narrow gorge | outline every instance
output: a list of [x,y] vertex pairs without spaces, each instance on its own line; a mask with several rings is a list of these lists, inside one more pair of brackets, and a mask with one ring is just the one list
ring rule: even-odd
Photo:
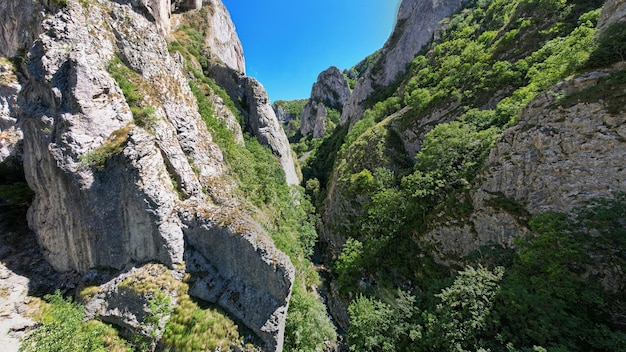
[[319,74],[307,100],[271,102],[262,82],[246,74],[244,50],[226,6],[217,0],[6,0],[0,6],[0,343],[10,351],[619,351],[626,350],[626,62],[626,2],[619,0],[401,0],[394,30],[382,48],[351,68],[330,67]]

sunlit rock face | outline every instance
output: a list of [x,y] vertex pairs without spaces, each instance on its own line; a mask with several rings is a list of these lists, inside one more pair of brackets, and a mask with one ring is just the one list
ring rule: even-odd
[[626,22],[626,0],[607,0],[602,10],[602,12],[598,22],[598,30],[603,31],[607,28],[612,24],[618,22]]
[[323,138],[326,131],[326,118],[328,115],[328,108],[341,112],[350,95],[350,89],[347,80],[341,71],[335,67],[331,67],[319,74],[316,83],[314,83],[309,100],[303,109],[301,117],[301,133],[304,137],[310,134],[315,138]]
[[[182,9],[181,5],[157,1],[69,1],[66,6],[47,8],[38,38],[27,45],[16,42],[20,49],[27,50],[19,84],[10,71],[11,65],[2,61],[2,77],[12,78],[0,87],[3,131],[14,126],[5,126],[4,120],[20,126],[23,134],[23,163],[26,179],[36,196],[28,212],[28,224],[35,233],[46,258],[56,270],[84,273],[97,269],[122,272],[148,262],[159,263],[170,269],[185,270],[200,282],[209,272],[224,283],[219,292],[213,294],[214,301],[256,333],[269,351],[282,351],[286,313],[294,279],[294,268],[286,255],[277,250],[264,229],[240,209],[235,196],[229,194],[222,154],[201,118],[179,55],[170,55],[165,37],[169,30],[172,8]],[[257,109],[249,113],[259,120],[260,137],[276,119],[260,84],[250,81],[245,90]],[[131,101],[114,78],[115,68],[123,67],[141,96]],[[182,266],[191,251],[199,264],[192,268]],[[184,5],[197,10],[199,1]],[[224,8],[220,1],[209,3],[216,8]],[[241,52],[237,39],[232,52]],[[244,65],[235,56],[232,66]],[[31,25],[19,20],[15,27]],[[203,289],[196,289],[197,295],[205,296]],[[294,177],[295,169],[289,153]]]
[[345,106],[341,118],[341,125],[348,124],[352,125],[361,118],[364,110],[364,104],[367,99],[375,90],[392,84],[399,74],[405,72],[407,64],[411,63],[423,46],[431,41],[440,21],[448,17],[461,8],[465,0],[403,0],[398,13],[396,26],[391,36],[383,47],[381,53],[368,68],[363,77],[357,84]]
[[[492,242],[508,247],[513,245],[513,240],[530,232],[525,223],[535,213],[549,211],[563,211],[568,212],[585,205],[598,198],[611,198],[614,192],[626,191],[626,172],[621,161],[626,157],[626,114],[613,112],[604,101],[592,101],[560,106],[559,97],[594,88],[601,79],[616,71],[624,69],[623,64],[610,69],[592,72],[559,83],[550,90],[531,101],[521,114],[519,124],[505,131],[496,143],[487,160],[485,170],[478,178],[477,184],[472,194],[473,212],[467,220],[440,224],[425,237],[442,245],[439,257],[444,258],[450,255],[465,255],[485,244]],[[612,99],[608,94],[605,100]]]

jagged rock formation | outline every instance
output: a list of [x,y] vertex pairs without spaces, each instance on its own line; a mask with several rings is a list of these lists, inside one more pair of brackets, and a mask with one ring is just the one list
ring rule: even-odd
[[40,24],[43,19],[44,11],[44,6],[41,2],[37,1],[5,0],[0,3],[0,57],[12,57],[18,55],[22,50],[22,54],[32,44],[35,39],[42,31]]
[[440,258],[449,258],[467,254],[490,241],[507,246],[513,245],[513,240],[530,232],[524,224],[533,213],[548,211],[569,211],[589,203],[593,198],[610,198],[613,192],[626,191],[626,172],[619,161],[626,159],[626,117],[623,112],[616,113],[609,108],[608,102],[616,92],[608,93],[603,101],[580,102],[562,107],[558,97],[571,95],[596,86],[599,80],[625,68],[622,64],[610,70],[587,73],[560,83],[547,92],[532,100],[522,113],[518,124],[503,133],[492,150],[486,162],[486,169],[480,177],[472,197],[474,212],[468,219],[444,223],[428,233],[427,238],[431,241],[441,244]]
[[[237,201],[228,197],[228,185],[218,181],[223,175],[224,167],[220,150],[213,142],[197,110],[197,104],[184,75],[180,59],[169,54],[163,33],[167,31],[170,12],[164,2],[143,2],[120,3],[102,0],[85,2],[70,0],[64,8],[47,15],[40,38],[33,45],[22,68],[24,77],[18,99],[20,124],[24,134],[24,167],[28,183],[36,195],[28,214],[29,225],[35,232],[45,257],[57,270],[86,272],[94,268],[124,269],[147,262],[161,263],[171,268],[182,263],[191,248],[208,268],[196,267],[190,273],[212,272],[224,285],[215,301],[257,333],[270,351],[282,351],[285,317],[295,272],[288,258],[276,249],[264,230],[237,208]],[[269,144],[277,142],[271,137],[282,132],[260,85],[246,77],[247,95],[251,106],[248,123]],[[133,73],[126,74],[142,97],[130,104],[111,72],[121,66]],[[10,95],[2,93],[11,106]],[[218,0],[215,8],[224,8]]]
[[431,41],[440,21],[451,15],[458,10],[465,0],[403,0],[399,9],[396,26],[392,34],[373,63],[368,67],[362,78],[358,82],[344,108],[341,118],[341,125],[348,124],[352,125],[361,118],[367,98],[376,90],[388,86],[394,82],[398,76],[405,71],[406,65],[410,63],[425,44]]
[[241,101],[243,106],[244,124],[247,131],[257,138],[261,144],[269,147],[275,155],[279,156],[281,167],[285,173],[287,184],[295,185],[300,183],[288,139],[277,118],[266,91],[260,82],[237,71],[220,64],[214,64],[208,70],[209,76],[225,89],[233,101]]
[[278,121],[282,124],[284,125],[288,123],[288,122],[297,118],[298,117],[294,114],[289,113],[284,110],[281,106],[276,106],[274,103],[273,108],[275,113]]
[[605,4],[598,22],[598,29],[603,32],[609,25],[613,23],[626,21],[626,1],[622,0],[608,0]]
[[240,72],[245,73],[245,62],[242,45],[236,32],[235,26],[232,21],[229,12],[221,1],[217,1],[187,0],[198,2],[202,7],[190,7],[193,9],[200,9],[200,11],[189,11],[173,15],[172,19],[173,27],[176,28],[183,24],[188,24],[201,23],[203,28],[206,28],[206,33],[204,33],[206,52],[209,58],[216,59],[228,67]]
[[342,72],[337,68],[333,66],[319,74],[316,82],[312,87],[311,94],[309,100],[303,109],[301,117],[301,134],[305,136],[312,134],[314,138],[323,138],[326,130],[326,118],[328,115],[328,108],[342,112],[344,106],[350,95],[350,88]]

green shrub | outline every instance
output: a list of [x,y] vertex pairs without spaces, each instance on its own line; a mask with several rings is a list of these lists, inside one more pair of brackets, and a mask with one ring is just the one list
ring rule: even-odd
[[128,137],[128,134],[132,128],[132,124],[127,126],[111,133],[111,135],[105,143],[80,157],[81,162],[88,166],[93,166],[100,170],[104,168],[108,159],[115,155],[122,153]]
[[604,67],[626,59],[626,22],[620,21],[610,25],[610,26],[601,33],[600,39],[596,47],[591,54],[585,66],[591,68],[600,67]]
[[117,332],[103,323],[95,321],[84,322],[84,307],[62,297],[58,290],[55,294],[44,296],[49,303],[41,319],[41,325],[26,336],[19,351],[30,352],[64,352],[87,351],[131,351],[131,347],[117,336]]

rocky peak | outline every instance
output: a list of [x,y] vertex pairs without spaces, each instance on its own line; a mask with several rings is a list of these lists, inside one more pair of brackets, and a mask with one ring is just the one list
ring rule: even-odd
[[333,66],[324,71],[319,74],[316,82],[312,87],[311,95],[310,99],[324,103],[327,107],[341,111],[350,94],[350,89],[344,75],[338,68]]
[[343,74],[338,68],[333,66],[324,71],[318,75],[317,81],[313,84],[310,99],[304,107],[301,117],[301,132],[303,136],[312,134],[314,138],[323,138],[326,128],[326,122],[325,120],[328,115],[327,109],[333,109],[341,112],[350,95],[350,89],[348,83]]
[[233,101],[240,102],[243,115],[245,128],[251,135],[255,136],[260,143],[270,148],[274,154],[278,156],[288,184],[295,185],[300,182],[287,136],[281,126],[265,89],[256,79],[246,76],[241,72],[218,63],[210,66],[207,70],[208,75],[224,88]]
[[376,89],[388,86],[395,81],[397,77],[405,71],[407,64],[411,63],[423,46],[431,41],[440,21],[451,15],[459,9],[466,0],[403,0],[400,6],[394,31],[373,63],[367,68],[363,78],[359,80],[344,108],[341,118],[341,125],[348,123],[352,125],[360,119],[365,108],[364,104],[367,99]]
[[296,185],[300,183],[296,170],[288,139],[278,120],[272,107],[266,91],[260,82],[250,77],[245,77],[244,82],[245,91],[244,95],[249,109],[247,116],[246,125],[262,145],[269,146],[273,153],[279,157],[281,166],[285,174],[287,183],[291,185]]
[[221,1],[200,1],[202,6],[199,11],[188,11],[172,15],[172,28],[178,28],[183,25],[188,25],[194,27],[199,27],[198,24],[202,24],[204,40],[204,51],[210,59],[215,59],[230,68],[240,72],[245,73],[245,63],[242,45],[236,31],[235,26],[227,9]]

